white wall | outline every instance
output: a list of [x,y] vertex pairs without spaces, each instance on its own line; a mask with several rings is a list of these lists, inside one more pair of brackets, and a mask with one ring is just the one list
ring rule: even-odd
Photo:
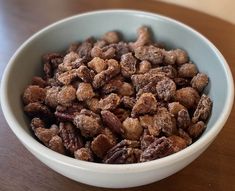
[[231,22],[235,24],[235,0],[160,0],[160,1],[172,3],[187,7],[191,8],[207,13],[221,18]]

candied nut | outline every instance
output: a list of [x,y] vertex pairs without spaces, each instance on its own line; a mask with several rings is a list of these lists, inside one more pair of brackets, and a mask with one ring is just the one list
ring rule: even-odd
[[88,61],[91,57],[91,52],[94,42],[93,38],[89,37],[91,38],[86,39],[78,48],[77,51],[79,55],[80,58],[83,58]]
[[99,106],[99,100],[96,98],[90,98],[92,99],[86,100],[86,104],[89,110],[94,111],[92,112],[98,113],[100,111]]
[[158,136],[160,134],[161,130],[160,126],[157,125],[155,121],[155,118],[153,116],[147,115],[143,115],[145,116],[141,116],[139,117],[141,126],[148,129],[149,134],[153,136]]
[[[143,88],[148,85],[149,86],[148,84],[152,84],[150,86],[151,88],[154,84],[155,86],[157,82],[161,80],[166,76],[161,73],[156,73],[154,74],[147,73],[143,74],[135,74],[131,76],[132,83],[134,86],[136,90],[137,91]],[[149,89],[148,87],[147,89]],[[147,93],[146,91],[145,93]]]
[[49,141],[51,140],[53,136],[57,135],[59,131],[57,126],[52,126],[51,128],[47,129],[48,128],[39,127],[34,129],[34,132],[36,136],[43,144],[47,146],[49,145]]
[[197,91],[194,89],[190,87],[185,87],[187,88],[182,88],[176,91],[175,100],[179,102],[187,108],[187,109],[194,108],[196,107],[199,101],[200,97]]
[[180,78],[176,77],[178,78],[174,78],[174,81],[178,88],[179,87],[185,87],[189,86],[190,82],[189,79],[184,78]]
[[105,33],[102,38],[104,40],[109,44],[118,43],[120,41],[119,34],[118,32],[114,31],[110,31],[106,33]]
[[122,127],[124,131],[123,136],[125,139],[134,140],[139,140],[140,136],[141,137],[143,130],[142,126],[141,126],[139,121],[138,118],[129,118],[129,117],[125,119],[122,124]]
[[174,52],[176,51],[171,50],[169,51],[163,51],[164,57],[164,62],[165,64],[174,65],[176,61],[177,57],[176,53]]
[[121,86],[118,90],[118,94],[122,96],[130,96],[134,94],[134,90],[133,86],[129,83],[125,82],[123,82]]
[[60,135],[63,141],[64,147],[72,154],[77,150],[83,147],[83,141],[79,131],[73,124],[69,122],[63,123],[62,122],[59,124],[60,132],[59,130],[59,135]]
[[138,67],[137,73],[142,74],[147,73],[151,68],[152,67],[150,62],[146,60],[144,60],[140,62],[139,65],[139,69]]
[[108,46],[101,48],[97,46],[94,46],[91,51],[91,54],[92,58],[96,57],[100,57],[102,59],[109,59],[114,58],[116,50],[112,47],[108,47]]
[[74,80],[78,77],[77,72],[78,74],[77,70],[79,69],[73,69],[71,70],[70,70],[61,74],[59,74],[57,78],[59,82],[60,82],[65,85],[68,85]]
[[90,99],[95,96],[95,94],[92,87],[90,83],[80,83],[76,92],[77,99],[80,101],[84,101],[88,99]]
[[169,78],[165,77],[167,78],[165,78],[157,83],[156,88],[157,95],[159,99],[166,101],[168,101],[175,96],[176,90],[176,86],[174,82],[174,81]]
[[115,54],[115,58],[118,60],[120,60],[122,55],[126,54],[126,53],[130,52],[128,44],[124,42],[120,42],[116,44],[110,44],[109,46],[113,47],[116,51]]
[[108,150],[114,146],[110,140],[106,135],[102,134],[99,135],[95,138],[94,139],[91,144],[91,148],[94,153],[100,158],[103,158],[106,154]]
[[107,60],[107,62],[108,68],[105,70],[95,75],[94,79],[92,84],[94,88],[99,88],[105,85],[106,83],[120,72],[120,66],[117,61],[113,59],[111,59]]
[[77,150],[74,152],[74,157],[79,160],[88,161],[93,162],[94,160],[92,152],[89,148],[81,148]]
[[198,72],[198,71],[195,64],[189,63],[188,63],[181,65],[178,69],[178,76],[180,77],[187,78],[191,78],[195,76]]
[[111,164],[126,164],[139,162],[139,159],[141,152],[137,147],[139,147],[139,142],[137,141],[123,140],[109,150],[103,160],[104,163]]
[[43,122],[44,121],[39,118],[33,118],[31,121],[30,125],[33,131],[35,131],[35,129],[41,127],[41,128],[45,128],[45,123]]
[[176,128],[176,121],[174,117],[171,113],[168,112],[166,108],[162,108],[158,109],[158,110],[157,114],[154,115],[155,123],[156,126],[164,133],[168,136],[169,136],[175,133],[177,129]]
[[70,106],[72,103],[76,98],[76,89],[71,85],[66,85],[68,86],[63,86],[61,90],[59,92],[57,96],[57,100],[59,104],[66,106]]
[[145,60],[146,60],[156,65],[157,64],[161,64],[163,61],[163,55],[161,49],[158,48],[151,45],[149,46],[141,46],[137,48],[134,50],[135,54],[135,57],[142,61]]
[[143,46],[149,44],[151,41],[151,35],[148,27],[144,26],[143,26],[139,28],[138,27],[137,33],[138,37],[136,41],[137,42],[131,43],[130,44],[131,48],[135,50],[137,48],[141,46]]
[[193,115],[192,122],[195,123],[201,119],[201,120],[206,121],[208,118],[211,112],[212,106],[212,102],[210,98],[204,94],[201,97],[196,109]]
[[47,106],[42,104],[38,102],[33,102],[35,103],[30,103],[24,107],[24,110],[28,116],[33,117],[37,117],[45,119],[49,119],[52,118],[52,114],[48,107]]
[[180,137],[175,135],[171,135],[171,136],[167,138],[172,141],[172,147],[175,153],[176,152],[177,152],[187,147],[187,143],[186,140]]
[[190,145],[192,143],[192,139],[187,132],[186,133],[183,129],[179,128],[178,131],[178,136],[182,138],[186,141],[187,145]]
[[47,53],[49,54],[45,54],[42,59],[44,64],[44,65],[43,69],[46,77],[47,78],[53,77],[52,76],[55,68],[56,69],[60,63],[62,63],[63,59],[61,55],[57,53]]
[[94,57],[90,62],[87,63],[89,64],[87,64],[89,68],[93,69],[96,73],[99,73],[107,69],[107,63],[105,62],[106,61],[98,57]]
[[23,101],[25,105],[30,104],[28,103],[38,102],[42,102],[40,103],[44,102],[46,96],[46,92],[45,89],[42,88],[36,85],[32,85],[28,86],[24,91],[23,96]]
[[82,81],[87,82],[92,82],[93,79],[95,74],[94,75],[94,71],[90,70],[85,66],[80,66],[77,70],[77,75]]
[[107,45],[107,42],[104,40],[98,40],[94,43],[94,47],[98,47],[102,48]]
[[133,108],[132,109],[132,116],[135,116],[145,114],[152,113],[156,111],[157,103],[157,102],[153,94],[151,93],[143,93],[140,97],[136,102]]
[[58,104],[58,94],[60,90],[60,87],[58,87],[52,86],[51,88],[47,89],[46,94],[45,101],[46,105],[51,106],[49,107],[55,108]]
[[208,77],[207,75],[202,73],[198,73],[196,76],[195,75],[191,81],[191,84],[193,88],[195,88],[198,92],[202,92],[203,90],[207,85],[209,81]]
[[187,130],[191,138],[192,137],[194,139],[199,137],[202,133],[206,127],[206,126],[203,121],[198,121],[198,122],[188,128],[188,130]]
[[144,131],[143,135],[140,140],[141,146],[141,150],[145,150],[148,146],[156,140],[156,139],[153,135],[149,135],[147,132],[149,131],[146,129],[144,129]]
[[106,94],[114,92],[118,92],[121,87],[122,87],[123,83],[121,80],[117,79],[112,79],[114,80],[111,80],[102,87],[102,93]]
[[116,108],[120,103],[120,97],[116,94],[112,93],[110,94],[106,97],[105,98],[100,100],[99,103],[99,108],[102,110],[112,110]]
[[150,70],[149,73],[152,74],[158,74],[160,73],[165,75],[166,77],[174,79],[172,78],[175,78],[177,76],[177,72],[175,68],[173,66],[169,65],[167,66],[157,67]]
[[112,111],[118,118],[122,123],[126,118],[130,116],[130,111],[122,108],[116,108],[116,109]]
[[99,115],[95,113],[90,110],[86,109],[82,109],[80,112],[80,114],[85,114],[83,115],[89,116],[94,118],[99,122],[101,122],[101,118],[100,115]]
[[188,55],[184,50],[180,49],[175,49],[174,52],[176,55],[176,63],[179,65],[184,64],[189,61]]
[[94,116],[90,116],[83,114],[77,114],[74,119],[74,123],[76,126],[76,127],[80,129],[82,136],[87,137],[93,137],[99,133],[101,128],[100,123],[98,119],[93,117]]
[[127,96],[125,96],[121,98],[121,102],[124,107],[127,108],[132,109],[134,106],[136,101],[135,98]]
[[116,145],[117,143],[117,139],[118,139],[112,131],[108,128],[103,128],[101,132],[101,134],[102,134],[106,135],[109,139],[112,145]]
[[168,103],[168,108],[169,112],[175,116],[177,116],[179,111],[183,109],[187,109],[185,107],[178,102],[170,102],[172,103]]
[[128,53],[123,55],[122,54],[120,63],[121,67],[121,72],[124,77],[129,77],[135,73],[136,73],[136,69],[137,59],[131,54],[133,53]]
[[183,129],[187,129],[191,123],[190,115],[189,114],[187,109],[182,109],[178,112],[177,119],[177,125],[178,127]]
[[47,82],[45,80],[38,76],[34,76],[32,80],[32,85],[35,85],[40,87],[41,88],[45,88],[47,86]]
[[122,124],[118,117],[116,115],[109,111],[105,110],[100,112],[102,113],[101,114],[103,122],[111,131],[117,134],[121,134],[123,133]]
[[48,147],[53,150],[59,153],[64,154],[65,152],[65,150],[62,139],[58,135],[54,135],[56,136],[53,136],[49,142]]
[[84,105],[77,103],[75,103],[70,106],[57,106],[56,109],[55,113],[54,113],[58,120],[61,121],[65,121],[63,122],[68,121],[73,122],[75,115],[79,113],[82,110],[83,106]]
[[172,146],[172,141],[166,138],[167,137],[162,137],[158,139],[157,139],[152,143],[141,153],[140,158],[140,162],[144,162],[153,160],[167,156],[174,153],[173,144]]
[[82,62],[82,60],[76,52],[68,52],[70,53],[66,54],[63,60],[63,63],[59,64],[58,69],[63,72],[65,72],[71,70],[75,68],[77,68],[77,66],[82,64],[81,60]]

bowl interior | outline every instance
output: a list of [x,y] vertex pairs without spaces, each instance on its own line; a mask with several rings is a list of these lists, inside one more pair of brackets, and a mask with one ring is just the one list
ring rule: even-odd
[[33,76],[41,74],[42,68],[41,57],[44,53],[60,51],[64,51],[70,43],[81,41],[91,36],[99,37],[108,31],[113,30],[120,31],[123,35],[124,39],[133,41],[136,37],[136,29],[142,25],[150,26],[156,41],[163,42],[170,48],[181,48],[187,51],[192,61],[196,64],[200,72],[206,73],[210,79],[210,83],[205,91],[208,93],[213,101],[213,107],[212,114],[206,129],[202,136],[212,129],[214,125],[219,118],[225,106],[230,82],[228,78],[226,69],[220,56],[209,46],[208,42],[199,35],[188,28],[170,19],[163,17],[139,12],[121,11],[108,11],[81,15],[70,18],[52,25],[35,35],[23,45],[11,61],[6,78],[6,91],[3,93],[7,95],[7,103],[14,117],[17,123],[31,136],[28,126],[29,122],[22,109],[21,95],[25,87],[30,83]]

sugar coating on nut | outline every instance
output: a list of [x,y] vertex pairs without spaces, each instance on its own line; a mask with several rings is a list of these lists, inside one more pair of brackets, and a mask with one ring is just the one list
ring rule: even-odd
[[158,98],[165,101],[168,101],[175,96],[176,90],[176,86],[174,82],[174,81],[169,78],[164,78],[164,79],[158,82],[156,86],[156,90]]
[[173,114],[175,116],[177,116],[178,112],[183,109],[186,109],[183,105],[178,102],[172,102],[168,104],[168,108],[169,112]]
[[125,82],[124,81],[118,90],[119,95],[124,96],[130,96],[134,94],[134,90],[133,86],[129,83]]
[[193,88],[194,88],[198,91],[200,92],[203,91],[203,90],[207,85],[209,81],[208,77],[207,75],[202,73],[198,73],[196,76],[195,75],[191,81],[191,84]]
[[159,64],[163,62],[163,55],[161,49],[158,48],[151,45],[149,46],[141,46],[137,48],[133,51],[135,51],[135,57],[142,61],[145,60],[146,60],[152,63],[153,64]]
[[100,100],[99,103],[99,108],[102,110],[112,110],[116,108],[120,103],[120,97],[116,94],[112,93],[110,94],[106,97]]
[[92,87],[90,83],[80,83],[78,87],[76,92],[76,96],[79,101],[84,101],[88,99],[90,99],[95,96],[95,94]]
[[194,77],[198,72],[198,71],[195,64],[189,63],[188,63],[181,65],[178,69],[178,73],[179,77],[190,78]]
[[98,134],[100,130],[101,127],[98,120],[95,118],[94,117],[83,114],[77,114],[74,119],[74,123],[76,126],[76,127],[80,129],[82,136],[87,137],[92,137]]
[[147,73],[152,67],[150,62],[146,60],[144,60],[139,63],[139,67],[137,71],[137,73],[142,74]]
[[206,127],[205,123],[202,121],[198,121],[198,122],[189,127],[187,131],[188,131],[188,133],[190,136],[191,137],[194,139],[200,136]]
[[123,124],[123,128],[124,132],[123,136],[125,139],[134,140],[139,140],[139,138],[140,138],[143,131],[143,129],[138,119],[139,118],[128,118],[121,124]]
[[23,100],[24,104],[27,104],[35,102],[44,102],[46,95],[46,91],[42,88],[36,85],[31,85],[27,87],[24,92],[23,96]]
[[63,142],[60,136],[56,135],[54,136],[53,136],[49,142],[49,143],[48,147],[53,150],[59,153],[63,154],[65,153],[65,149],[63,143]]
[[107,69],[107,63],[105,62],[106,61],[98,57],[94,57],[89,63],[88,61],[88,67],[92,69],[97,73],[99,73],[106,69]]
[[186,53],[187,52],[181,49],[176,49],[177,50],[174,50],[175,55],[176,53],[176,63],[179,65],[186,64],[184,63],[188,62],[189,58],[188,59],[188,54]]
[[136,73],[137,67],[136,69],[137,59],[131,54],[133,53],[129,53],[122,55],[120,63],[121,67],[121,72],[124,77],[129,77],[133,74]]
[[63,86],[61,90],[59,92],[57,96],[57,100],[59,104],[66,106],[68,106],[72,104],[72,103],[76,98],[76,90],[73,86],[69,85],[67,86]]
[[92,162],[94,161],[92,153],[90,149],[88,148],[81,148],[77,150],[74,152],[74,157],[79,160],[88,161]]
[[110,140],[106,135],[102,134],[101,134],[94,138],[94,139],[91,144],[91,148],[92,150],[96,155],[97,156],[101,158],[103,158],[106,154],[108,150],[114,146]]
[[156,99],[152,93],[143,93],[140,97],[136,102],[132,109],[132,115],[135,116],[145,114],[152,113],[156,111],[157,103]]
[[176,91],[176,93],[175,100],[179,102],[187,108],[189,109],[191,108],[195,108],[197,105],[199,101],[200,97],[197,91],[194,89],[190,87],[185,87],[187,88],[183,88]]

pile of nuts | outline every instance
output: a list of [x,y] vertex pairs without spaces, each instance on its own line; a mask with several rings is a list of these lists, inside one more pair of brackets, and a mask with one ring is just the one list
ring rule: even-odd
[[150,28],[143,26],[138,29],[138,36],[136,42],[125,42],[121,40],[120,34],[114,31],[108,32],[100,39],[88,38],[84,42],[73,44],[63,53],[50,53],[43,56],[43,77],[35,76],[32,80],[32,84],[27,87],[23,93],[24,112],[31,118],[31,129],[37,139],[46,146],[55,151],[80,160],[111,164],[124,164],[151,161],[177,152],[187,147],[199,137],[206,128],[206,123],[210,115],[212,107],[212,100],[202,92],[209,82],[207,75],[199,72],[195,64],[190,61],[186,51],[179,49],[167,50],[161,45],[152,41]]

